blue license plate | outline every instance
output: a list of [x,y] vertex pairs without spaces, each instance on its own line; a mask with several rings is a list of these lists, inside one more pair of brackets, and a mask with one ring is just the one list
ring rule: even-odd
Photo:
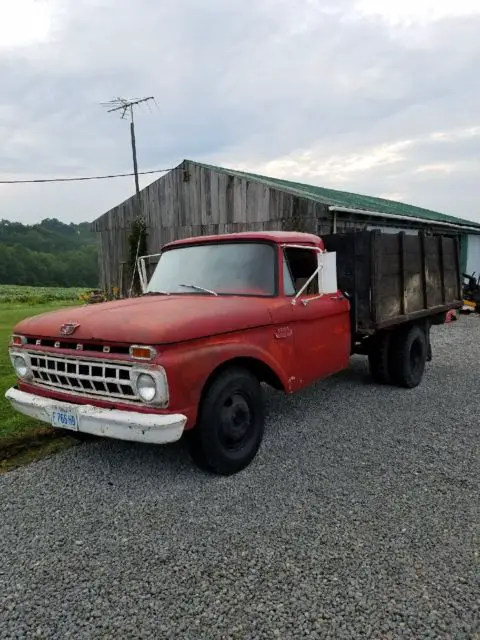
[[58,408],[52,411],[51,421],[52,427],[66,429],[74,431],[78,431],[78,418],[77,414],[75,410]]

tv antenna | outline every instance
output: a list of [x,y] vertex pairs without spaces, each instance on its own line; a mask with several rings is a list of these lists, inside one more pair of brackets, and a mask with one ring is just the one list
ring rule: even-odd
[[[130,118],[130,126],[132,153],[136,192],[137,217],[141,219],[142,208],[141,197],[139,185],[137,157],[135,135],[134,112],[134,107],[156,99],[152,96],[136,99],[127,99],[118,97],[106,103],[103,103],[103,106],[109,107],[108,113],[121,111],[121,118],[125,119],[128,113]],[[135,262],[133,266],[133,270],[131,284],[129,292],[131,298],[134,286],[141,240],[141,235],[140,233],[137,246]]]
[[138,173],[138,169],[135,134],[134,113],[134,107],[156,99],[152,96],[138,99],[127,99],[118,97],[106,103],[102,103],[103,106],[110,107],[107,112],[110,113],[120,111],[122,112],[121,118],[125,119],[128,113],[130,117],[130,125],[131,141],[134,171],[136,192],[138,199],[140,199],[140,193]]

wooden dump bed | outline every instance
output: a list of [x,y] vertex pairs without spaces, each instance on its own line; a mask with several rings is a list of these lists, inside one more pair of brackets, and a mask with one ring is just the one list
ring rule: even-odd
[[378,231],[364,231],[322,236],[327,250],[337,252],[337,271],[339,288],[347,294],[351,302],[352,332],[358,335],[367,335],[381,329],[422,317],[438,315],[462,306],[462,294],[459,257],[459,245],[457,237],[414,235],[382,233]]

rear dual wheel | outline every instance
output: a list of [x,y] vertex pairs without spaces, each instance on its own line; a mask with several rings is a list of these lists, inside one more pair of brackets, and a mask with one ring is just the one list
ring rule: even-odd
[[372,340],[368,354],[369,366],[371,375],[374,381],[379,384],[388,384],[391,382],[389,357],[390,351],[390,344],[391,332],[380,332],[371,339]]
[[369,364],[372,377],[377,383],[390,384],[407,388],[413,388],[419,385],[423,377],[427,360],[431,360],[431,351],[426,332],[421,326],[415,324],[392,331],[381,332],[373,338],[369,354]]
[[413,388],[419,385],[423,377],[428,353],[428,345],[425,331],[419,325],[413,325],[407,329],[396,332],[392,339],[390,354],[390,369],[391,379],[393,383],[406,388]]

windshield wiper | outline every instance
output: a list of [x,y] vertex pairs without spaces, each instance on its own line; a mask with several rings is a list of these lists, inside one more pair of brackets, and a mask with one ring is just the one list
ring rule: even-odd
[[177,286],[190,288],[208,293],[215,296],[218,296],[218,293],[212,290],[193,284],[180,284]]
[[156,291],[146,292],[142,294],[143,298],[145,296],[164,295],[171,295],[170,292],[165,291],[161,290]]

